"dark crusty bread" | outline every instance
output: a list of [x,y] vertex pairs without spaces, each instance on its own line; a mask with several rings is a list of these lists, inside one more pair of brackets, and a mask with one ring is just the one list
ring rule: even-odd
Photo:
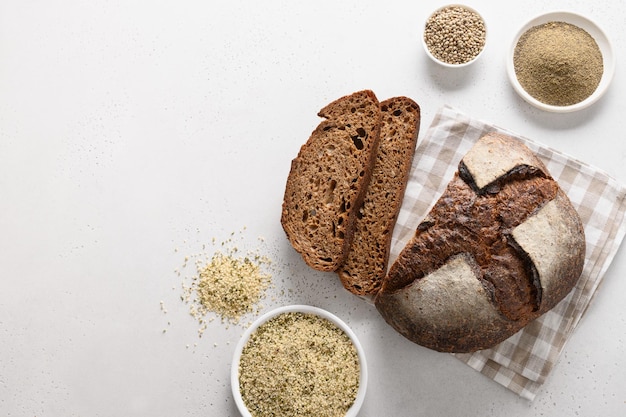
[[522,142],[500,134],[492,133],[480,139],[459,164],[459,169],[443,193],[391,267],[375,300],[376,307],[388,323],[410,340],[432,349],[449,352],[469,352],[491,347],[504,340],[553,307],[571,291],[582,272],[585,255],[585,237],[580,217],[565,194],[541,162]]
[[286,186],[282,208],[281,223],[291,244],[309,266],[320,271],[335,271],[344,261],[352,238],[355,219],[369,182],[378,146],[381,122],[381,113],[378,100],[372,91],[364,90],[338,99],[323,108],[317,115],[325,118],[312,133],[292,163]]
[[354,294],[361,295],[372,295],[378,291],[387,270],[392,234],[403,199],[417,141],[420,123],[420,109],[417,103],[406,97],[395,97],[381,102],[382,122],[378,152],[371,179],[363,203],[358,213],[353,240],[346,260],[337,271],[343,286]]

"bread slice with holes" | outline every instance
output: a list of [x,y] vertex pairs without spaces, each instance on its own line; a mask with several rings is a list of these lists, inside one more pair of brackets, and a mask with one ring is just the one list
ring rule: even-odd
[[291,164],[282,205],[281,224],[291,244],[309,266],[319,271],[334,271],[344,262],[352,240],[356,217],[370,179],[378,147],[381,124],[381,113],[379,101],[371,90],[363,90],[337,99],[319,111],[318,116],[325,118],[312,133]]
[[420,123],[420,106],[408,97],[395,97],[381,102],[382,121],[379,146],[370,184],[358,213],[353,240],[346,260],[337,271],[339,277],[344,287],[351,292],[358,295],[372,295],[377,293],[386,274],[393,231],[402,203],[416,146]]

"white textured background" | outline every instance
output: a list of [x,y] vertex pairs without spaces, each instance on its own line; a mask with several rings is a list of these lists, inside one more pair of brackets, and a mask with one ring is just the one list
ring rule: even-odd
[[[182,280],[193,272],[192,266],[181,268],[187,255],[210,252],[233,232],[238,246],[262,251],[275,260],[274,289],[264,308],[305,302],[330,310],[351,325],[364,344],[369,361],[369,393],[359,416],[626,416],[626,318],[623,307],[626,290],[626,256],[621,249],[595,299],[553,373],[533,403],[525,401],[448,355],[430,351],[406,341],[385,324],[373,307],[343,290],[334,275],[310,271],[287,243],[279,223],[282,196],[290,162],[319,121],[315,113],[331,100],[363,88],[373,89],[380,99],[405,94],[421,104],[423,134],[439,107],[446,104],[584,160],[626,183],[626,162],[624,57],[626,6],[624,2],[555,1],[469,2],[484,15],[489,29],[488,47],[478,63],[463,71],[445,71],[428,61],[420,46],[420,28],[429,13],[445,3],[433,1],[117,1],[0,1],[0,414],[12,416],[237,416],[228,382],[231,356],[244,327],[212,322],[202,339],[197,336],[198,326],[180,299]],[[504,57],[517,28],[537,13],[557,9],[581,12],[597,21],[614,43],[618,67],[609,93],[590,109],[576,114],[546,114],[529,106],[516,96],[506,79]]]

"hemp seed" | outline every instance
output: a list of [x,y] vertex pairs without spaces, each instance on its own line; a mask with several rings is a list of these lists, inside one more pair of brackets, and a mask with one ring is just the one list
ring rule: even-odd
[[264,323],[252,333],[242,351],[239,366],[239,388],[245,405],[254,417],[273,416],[294,416],[337,417],[344,416],[355,401],[359,387],[360,365],[356,349],[348,335],[330,321],[314,314],[298,312],[288,312],[277,316]]
[[190,278],[186,277],[183,283],[183,293],[180,300],[189,305],[189,312],[199,323],[198,335],[202,336],[210,323],[217,317],[224,323],[228,324],[243,325],[240,320],[249,314],[259,314],[263,306],[260,302],[265,299],[268,291],[272,286],[272,260],[268,257],[261,254],[258,249],[241,253],[233,241],[234,231],[228,240],[222,242],[218,245],[213,238],[212,247],[220,246],[211,254],[205,252],[185,257],[183,268],[191,261],[195,264],[196,274]]
[[486,29],[484,21],[480,15],[464,6],[446,6],[437,11],[427,20],[424,31],[424,40],[429,52],[437,59],[448,64],[464,64],[476,58],[484,48],[486,37]]

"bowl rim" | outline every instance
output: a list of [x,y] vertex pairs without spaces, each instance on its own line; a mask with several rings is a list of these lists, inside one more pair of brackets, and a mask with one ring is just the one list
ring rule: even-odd
[[[506,70],[510,83],[519,96],[528,103],[539,109],[555,113],[567,113],[584,109],[598,101],[607,91],[615,72],[615,59],[612,45],[610,39],[598,24],[588,17],[575,12],[564,10],[555,10],[537,15],[527,20],[514,35],[506,57]],[[599,84],[596,89],[590,96],[578,103],[566,106],[559,106],[542,103],[523,89],[516,76],[514,68],[514,54],[515,48],[520,38],[525,32],[533,27],[552,21],[561,21],[575,25],[587,31],[594,39],[602,51],[603,59],[603,73]]]
[[332,313],[321,308],[309,305],[299,304],[293,304],[276,308],[263,314],[254,321],[245,331],[236,346],[231,366],[231,388],[236,405],[243,417],[252,417],[244,402],[239,389],[239,363],[241,358],[242,350],[252,334],[257,328],[271,319],[285,313],[296,312],[311,313],[330,321],[342,330],[350,339],[357,351],[359,362],[359,388],[354,402],[346,414],[346,417],[355,417],[358,413],[363,403],[366,393],[368,376],[367,363],[364,350],[356,335],[348,325],[338,317]]
[[[488,29],[486,21],[483,15],[474,8],[465,4],[459,3],[449,3],[451,4],[442,5],[431,12],[424,21],[421,36],[421,43],[426,54],[431,60],[440,65],[447,68],[461,68],[469,66],[478,60],[483,54],[487,46],[488,33]],[[430,51],[424,37],[424,32],[429,19],[435,14],[449,7],[461,7],[477,14],[481,19],[485,28],[485,43],[480,51],[472,60],[459,64],[453,64],[442,61],[435,57]]]

